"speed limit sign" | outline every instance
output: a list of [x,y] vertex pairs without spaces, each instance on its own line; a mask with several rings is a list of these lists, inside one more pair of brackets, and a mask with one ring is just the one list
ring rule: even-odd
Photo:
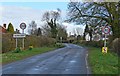
[[104,26],[102,30],[105,34],[109,34],[110,32],[110,27],[106,26],[105,27]]
[[25,23],[21,23],[20,26],[20,27],[23,31],[26,27],[26,24]]

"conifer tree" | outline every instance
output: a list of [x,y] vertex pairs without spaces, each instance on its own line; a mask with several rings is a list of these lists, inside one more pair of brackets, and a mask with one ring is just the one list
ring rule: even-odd
[[7,32],[12,33],[14,33],[14,28],[12,24],[13,23],[9,23],[8,25]]

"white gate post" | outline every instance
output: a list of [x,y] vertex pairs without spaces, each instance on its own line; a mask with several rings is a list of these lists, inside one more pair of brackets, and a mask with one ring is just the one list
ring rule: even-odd
[[17,37],[16,39],[16,49],[17,47]]
[[24,37],[23,39],[23,50],[24,48]]

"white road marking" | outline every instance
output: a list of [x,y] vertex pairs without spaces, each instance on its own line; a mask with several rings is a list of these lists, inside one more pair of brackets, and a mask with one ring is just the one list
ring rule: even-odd
[[88,56],[88,53],[87,53],[85,58],[86,64],[87,74],[89,74],[88,67],[89,69],[87,60]]

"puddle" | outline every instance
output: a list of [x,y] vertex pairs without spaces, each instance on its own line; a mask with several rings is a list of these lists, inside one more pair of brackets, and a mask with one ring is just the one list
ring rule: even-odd
[[71,61],[69,62],[71,63],[75,63],[77,61],[73,60]]

